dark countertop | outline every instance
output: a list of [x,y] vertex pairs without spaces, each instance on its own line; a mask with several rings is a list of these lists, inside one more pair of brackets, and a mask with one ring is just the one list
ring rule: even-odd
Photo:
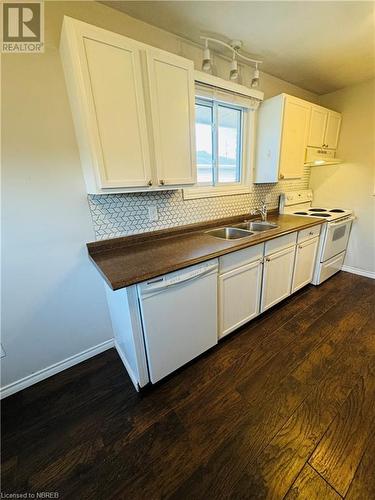
[[322,218],[287,215],[270,214],[268,221],[277,223],[279,227],[265,232],[256,234],[246,238],[228,241],[212,237],[204,232],[210,229],[226,225],[237,224],[251,218],[246,215],[186,226],[90,243],[87,244],[89,255],[92,260],[110,287],[115,290],[195,264],[287,234],[326,222]]

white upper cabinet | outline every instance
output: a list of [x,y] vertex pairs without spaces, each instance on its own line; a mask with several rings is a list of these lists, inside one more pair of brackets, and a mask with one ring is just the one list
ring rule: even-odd
[[179,186],[194,183],[194,79],[192,62],[125,37],[70,18],[65,17],[63,27],[60,47],[86,185],[89,193],[110,193],[158,189],[165,185]]
[[310,116],[311,103],[285,94],[281,94],[263,102],[258,113],[255,183],[271,183],[276,182],[280,179],[290,179],[302,177],[304,165],[305,153]]
[[310,105],[306,101],[286,96],[284,102],[283,129],[282,127],[281,148],[279,174],[280,179],[300,178],[303,174],[305,151],[310,114]]
[[152,122],[155,150],[158,183],[162,185],[191,184],[196,182],[194,135],[195,134],[194,117],[195,92],[194,87],[194,62],[172,54],[157,50],[149,50],[147,54],[147,62],[149,77]]
[[332,149],[337,149],[340,129],[341,123],[341,114],[333,111],[329,110],[328,115],[327,125],[325,133],[325,143],[327,148]]
[[341,122],[341,114],[320,106],[312,105],[311,116],[308,139],[308,146],[320,148],[336,149],[337,147],[338,140]]

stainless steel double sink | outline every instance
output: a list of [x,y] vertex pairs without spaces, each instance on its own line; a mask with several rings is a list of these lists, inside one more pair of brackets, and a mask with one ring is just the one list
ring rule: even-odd
[[264,221],[249,221],[243,223],[237,224],[233,226],[220,228],[211,230],[205,233],[209,235],[218,238],[228,240],[234,240],[249,237],[258,233],[278,228],[278,224],[271,223]]

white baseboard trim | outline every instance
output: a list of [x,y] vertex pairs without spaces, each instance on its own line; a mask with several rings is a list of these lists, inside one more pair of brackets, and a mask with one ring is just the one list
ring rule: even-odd
[[363,276],[370,278],[375,279],[375,272],[367,271],[362,269],[344,265],[343,267],[342,265],[342,270],[346,272]]
[[47,367],[9,384],[1,388],[0,400],[30,386],[47,378],[75,365],[92,357],[110,348],[114,347],[114,340],[110,339],[88,349]]
[[136,375],[130,366],[120,347],[119,346],[115,340],[114,344],[118,354],[120,357],[124,365],[133,384],[136,390],[139,392],[139,388],[138,379]]

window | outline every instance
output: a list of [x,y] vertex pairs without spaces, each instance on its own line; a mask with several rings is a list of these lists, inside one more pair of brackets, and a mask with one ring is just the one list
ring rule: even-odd
[[244,112],[243,108],[226,104],[213,100],[197,98],[195,107],[196,115],[196,151],[197,173],[197,183],[201,186],[213,186],[241,184],[243,175],[242,169],[243,131]]

